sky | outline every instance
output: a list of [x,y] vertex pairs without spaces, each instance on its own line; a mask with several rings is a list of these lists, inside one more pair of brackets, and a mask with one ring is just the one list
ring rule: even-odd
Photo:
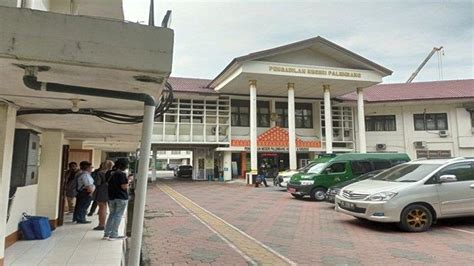
[[[172,76],[212,79],[218,75],[232,59],[249,53],[271,48],[318,36],[323,37],[372,61],[390,69],[394,72],[391,76],[384,78],[384,83],[402,83],[406,81],[434,47],[444,46],[444,54],[441,58],[443,80],[464,79],[474,79],[474,1],[459,1],[447,0],[441,1],[409,0],[389,1],[384,0],[346,1],[264,0],[233,0],[209,1],[155,0],[155,23],[159,26],[167,10],[172,10],[171,28],[175,31],[175,43]],[[149,0],[123,0],[125,20],[148,24]],[[436,53],[413,81],[431,81],[440,80],[439,61]]]

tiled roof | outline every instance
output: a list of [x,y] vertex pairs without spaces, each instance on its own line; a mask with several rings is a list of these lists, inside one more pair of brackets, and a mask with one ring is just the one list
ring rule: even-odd
[[208,93],[212,94],[217,93],[212,89],[207,87],[211,80],[207,79],[189,78],[173,77],[169,77],[168,81],[171,85],[173,87],[173,91],[178,93],[181,92],[204,93]]
[[[388,84],[380,84],[364,89],[364,100],[368,102],[382,102],[405,101],[430,100],[456,99],[463,98],[474,98],[474,79],[467,79],[465,80],[453,80],[443,81],[421,82],[410,83]],[[355,92],[337,98],[343,100],[358,100]]]

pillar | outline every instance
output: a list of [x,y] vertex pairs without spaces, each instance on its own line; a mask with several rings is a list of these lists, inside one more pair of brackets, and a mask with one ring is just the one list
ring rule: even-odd
[[0,102],[0,265],[3,265],[4,258],[5,242],[4,240],[6,236],[6,225],[9,193],[11,174],[15,128],[16,120],[16,108],[8,104]]
[[359,148],[359,152],[362,153],[366,153],[366,138],[365,119],[364,104],[363,89],[361,88],[357,88],[357,104],[358,124],[358,132]]
[[295,112],[294,89],[294,83],[288,83],[288,121],[289,143],[289,162],[290,170],[296,170],[297,168],[296,142],[295,121]]
[[98,149],[93,149],[93,161],[92,163],[94,168],[98,169],[99,168],[102,161],[102,151]]
[[232,153],[229,151],[224,151],[223,162],[223,169],[222,167],[223,173],[224,181],[228,181],[232,180]]
[[325,129],[325,137],[326,149],[326,153],[333,153],[332,142],[333,137],[332,120],[332,112],[330,96],[330,86],[328,85],[323,85],[324,99],[324,107]]
[[151,176],[151,180],[152,182],[156,181],[157,171],[156,171],[157,153],[157,146],[153,145],[155,146],[152,146],[152,163],[151,172],[152,170]]
[[258,174],[257,146],[257,93],[256,80],[249,80],[250,90],[250,145],[251,155],[250,153],[251,159],[251,174]]
[[46,216],[54,222],[58,217],[59,200],[62,171],[62,149],[64,134],[62,131],[56,130],[50,130],[42,132],[40,142],[41,140],[41,151],[40,164],[38,172],[38,191],[37,214],[41,216]]

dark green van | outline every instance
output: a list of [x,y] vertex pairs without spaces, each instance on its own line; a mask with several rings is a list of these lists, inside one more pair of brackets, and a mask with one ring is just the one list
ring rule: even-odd
[[337,184],[354,178],[362,174],[381,169],[387,169],[398,164],[411,161],[407,154],[403,153],[347,153],[338,155],[324,163],[316,164],[304,173],[299,173],[292,176],[287,186],[288,191],[294,198],[302,198],[309,195],[311,199],[321,201],[325,199],[326,195],[326,190],[330,187]]

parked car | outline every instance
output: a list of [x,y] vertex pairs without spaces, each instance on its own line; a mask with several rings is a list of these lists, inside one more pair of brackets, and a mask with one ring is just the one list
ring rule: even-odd
[[335,202],[335,196],[339,193],[342,188],[351,184],[364,180],[371,178],[380,173],[384,171],[383,169],[381,170],[377,170],[364,174],[361,175],[353,179],[343,182],[337,184],[329,188],[326,193],[326,201],[333,203]]
[[418,160],[396,166],[372,178],[344,187],[336,197],[336,210],[359,218],[380,222],[396,222],[402,230],[413,232],[427,231],[436,219],[455,217],[474,216],[474,158],[456,158],[454,159]]
[[345,154],[340,154],[325,163],[318,164],[309,169],[306,173],[300,173],[292,176],[288,185],[288,191],[294,198],[302,198],[309,195],[312,200],[321,201],[325,199],[327,189],[339,183],[347,181],[366,173],[376,170],[383,169],[387,169],[399,163],[411,161],[407,154],[403,153],[347,153]]
[[288,170],[286,171],[280,172],[276,178],[274,180],[274,185],[286,189],[289,182],[292,176],[299,173],[306,173],[310,168],[319,163],[321,163],[329,161],[330,159],[335,157],[335,154],[322,154],[317,157],[317,158],[313,160],[307,165],[295,171]]
[[174,169],[174,176],[177,177],[192,177],[193,169],[194,168],[190,165],[180,165]]

